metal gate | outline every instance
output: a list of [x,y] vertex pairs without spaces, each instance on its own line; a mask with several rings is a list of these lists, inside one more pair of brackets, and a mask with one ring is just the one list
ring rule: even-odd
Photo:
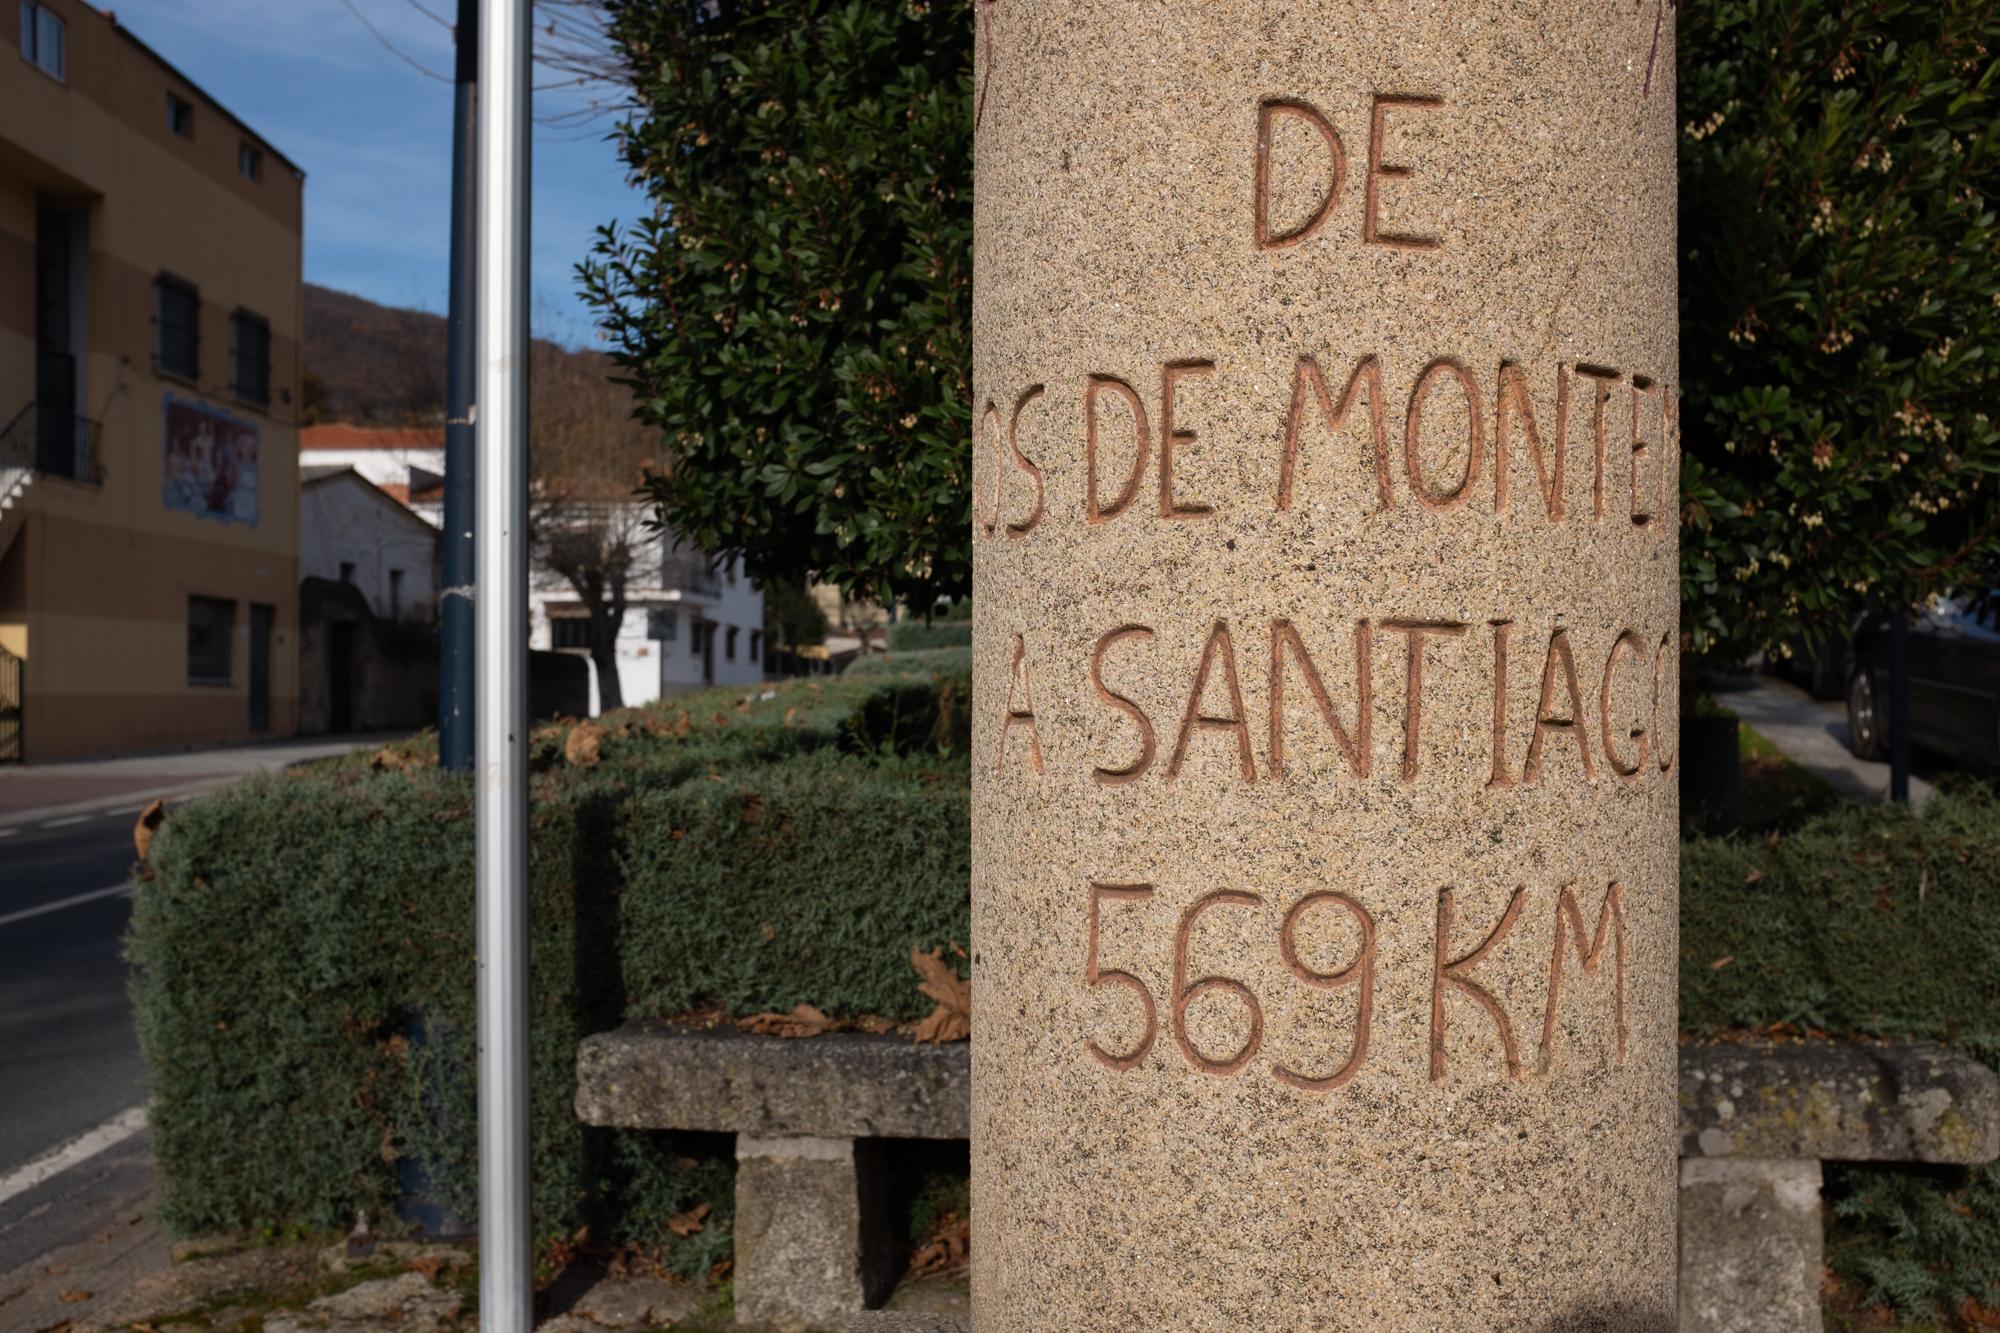
[[0,762],[18,762],[22,760],[24,667],[23,660],[0,647]]

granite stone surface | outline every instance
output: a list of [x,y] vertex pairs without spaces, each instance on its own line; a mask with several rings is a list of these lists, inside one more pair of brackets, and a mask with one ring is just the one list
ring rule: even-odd
[[968,1323],[958,1316],[932,1313],[914,1313],[883,1311],[870,1311],[852,1317],[843,1327],[843,1333],[967,1333]]
[[1931,1043],[1715,1044],[1683,1048],[1680,1068],[1681,1152],[1684,1157],[1795,1158],[1982,1164],[2000,1156],[2000,1078],[1978,1061]]
[[1666,4],[1455,6],[1399,0],[1104,0],[1084,6],[994,0],[976,5],[974,355],[973,1324],[985,1330],[1668,1328],[1674,1320],[1678,609],[1673,16]]
[[965,1138],[970,1099],[969,1050],[966,1045],[919,1045],[904,1037],[841,1033],[791,1040],[745,1034],[732,1028],[694,1029],[656,1022],[637,1022],[586,1038],[579,1048],[575,1105],[581,1122],[602,1126],[738,1132],[766,1136]]
[[806,1137],[763,1137],[738,1135],[734,1230],[734,1307],[739,1324],[788,1333],[833,1329],[886,1294],[894,1280],[881,1145],[848,1140]]
[[1824,1325],[1821,1304],[1823,1229],[1820,1204],[1821,1166],[1817,1160],[1692,1159],[1682,1163],[1680,1201],[1679,1333],[1817,1333]]

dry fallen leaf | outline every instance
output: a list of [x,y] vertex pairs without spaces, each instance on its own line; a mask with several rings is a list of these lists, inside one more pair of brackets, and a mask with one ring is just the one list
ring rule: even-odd
[[961,1267],[966,1263],[969,1251],[969,1220],[954,1212],[947,1212],[938,1222],[931,1235],[918,1245],[910,1261],[910,1271],[919,1276],[947,1272]]
[[600,763],[602,740],[605,734],[603,728],[593,723],[583,721],[571,730],[564,744],[564,755],[569,766],[575,768],[588,768]]
[[666,1224],[669,1230],[677,1237],[685,1239],[699,1233],[703,1228],[703,1220],[710,1211],[711,1205],[703,1201],[692,1208],[669,1219]]
[[147,862],[151,845],[157,830],[163,822],[166,815],[165,801],[156,799],[146,806],[139,816],[134,828],[133,835],[137,859],[141,863]]
[[801,1003],[787,1014],[762,1013],[738,1021],[738,1027],[755,1034],[788,1038],[807,1038],[837,1030],[841,1025],[813,1006]]
[[57,1298],[64,1304],[76,1304],[86,1302],[92,1299],[92,1293],[88,1291],[79,1289],[73,1289],[60,1292]]
[[795,706],[787,709],[784,715],[782,726],[791,727],[795,722],[799,712],[798,708]]
[[1717,959],[1710,964],[1711,970],[1719,970],[1731,964],[1734,960],[1734,955],[1729,955]]
[[429,1280],[435,1281],[439,1275],[449,1264],[450,1260],[446,1255],[433,1254],[420,1256],[410,1261],[409,1268],[420,1273]]
[[971,994],[969,982],[959,977],[955,969],[942,959],[942,948],[925,953],[912,946],[911,962],[921,978],[918,990],[936,1003],[937,1008],[918,1025],[914,1037],[919,1042],[946,1043],[969,1039]]
[[1765,878],[1764,873],[1760,868],[1752,867],[1745,875],[1744,884],[1753,885],[1759,883]]

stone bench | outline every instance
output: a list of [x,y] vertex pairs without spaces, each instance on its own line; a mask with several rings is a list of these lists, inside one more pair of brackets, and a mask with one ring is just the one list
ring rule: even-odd
[[[781,1328],[946,1329],[949,1318],[862,1313],[888,1293],[898,1269],[887,1202],[885,1139],[966,1139],[970,1132],[970,1053],[968,1045],[924,1046],[900,1038],[842,1034],[794,1041],[639,1022],[586,1040],[579,1051],[576,1109],[583,1123],[611,1127],[729,1132],[737,1135],[735,1306],[740,1322]],[[1823,1247],[1819,1201],[1822,1160],[1978,1164],[2000,1156],[2000,1079],[1969,1058],[1928,1043],[1754,1043],[1682,1047],[1680,1055],[1680,1328],[1688,1333],[1818,1331]]]
[[964,1140],[970,1135],[970,1046],[919,1045],[903,1037],[842,1033],[792,1040],[747,1035],[730,1028],[702,1030],[639,1022],[584,1040],[578,1056],[577,1116],[586,1124],[609,1127],[731,1132],[737,1136],[734,1302],[739,1322],[778,1328],[831,1328],[886,1297],[898,1275],[884,1139]]
[[2000,1157],[2000,1080],[1981,1064],[1931,1043],[1803,1043],[1684,1046],[1680,1062],[1680,1329],[1705,1332],[1820,1330],[1823,1239],[1820,1194],[1823,1161],[1889,1161],[1974,1165]]

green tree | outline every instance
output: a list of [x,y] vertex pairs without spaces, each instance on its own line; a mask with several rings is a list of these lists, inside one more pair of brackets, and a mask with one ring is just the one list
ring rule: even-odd
[[824,643],[828,627],[826,614],[807,586],[800,581],[787,579],[764,583],[762,587],[765,640],[773,646],[795,649]]
[[1994,99],[2000,8],[1981,0],[1690,0],[1679,12],[1683,411],[1683,596],[1693,655],[1715,659],[1775,646],[1796,629],[1834,629],[1861,603],[1902,607],[1983,578],[2000,546],[2000,435],[1991,419],[2000,313],[2000,264],[1993,208],[2000,148]]
[[609,0],[610,32],[629,67],[637,110],[619,129],[625,163],[651,199],[652,214],[627,230],[607,226],[580,275],[645,422],[663,433],[668,465],[648,482],[664,523],[707,552],[742,554],[754,575],[771,583],[813,577],[839,585],[849,597],[927,606],[970,590],[969,313],[971,209],[971,15],[963,0]]

